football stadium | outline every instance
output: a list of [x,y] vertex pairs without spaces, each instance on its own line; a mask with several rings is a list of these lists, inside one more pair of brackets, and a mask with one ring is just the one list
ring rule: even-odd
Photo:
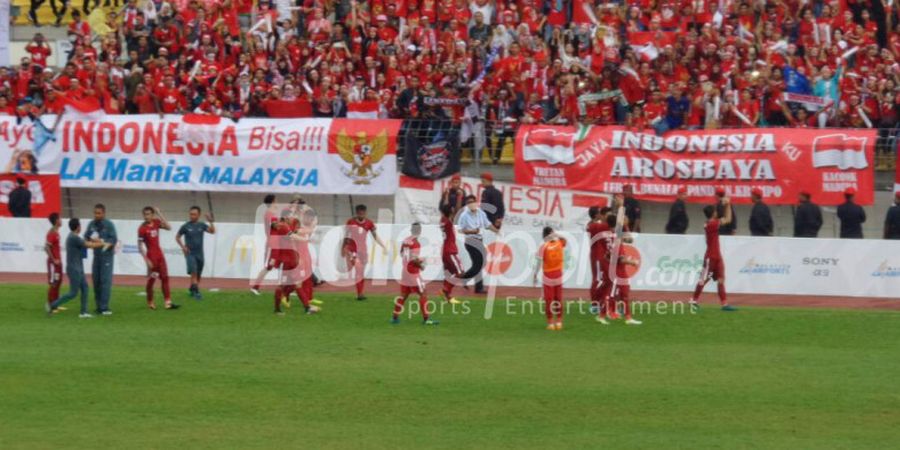
[[900,370],[900,29],[897,1],[334,0],[0,0],[0,448],[894,448],[900,440],[900,400],[892,387]]

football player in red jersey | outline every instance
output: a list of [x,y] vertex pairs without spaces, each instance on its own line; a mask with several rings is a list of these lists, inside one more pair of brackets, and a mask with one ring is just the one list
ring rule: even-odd
[[707,246],[702,270],[690,303],[693,309],[699,307],[698,299],[706,284],[711,280],[716,281],[719,300],[722,311],[733,311],[737,309],[727,303],[725,284],[725,268],[723,259],[720,252],[719,231],[721,226],[730,224],[732,219],[729,197],[722,197],[725,213],[723,218],[718,218],[716,205],[707,205],[703,211],[708,220],[704,226]]
[[342,250],[342,254],[346,260],[348,270],[353,272],[356,286],[357,300],[365,300],[364,291],[364,282],[365,270],[368,258],[367,235],[371,233],[377,245],[381,246],[385,254],[388,250],[376,233],[376,224],[367,218],[367,206],[360,204],[355,207],[355,216],[347,220],[345,227],[345,235]]
[[171,230],[171,227],[158,208],[148,206],[142,209],[144,221],[138,229],[138,248],[147,266],[148,276],[146,287],[147,305],[152,310],[156,309],[153,296],[153,288],[157,278],[161,280],[166,309],[178,309],[178,305],[172,303],[169,284],[169,279],[165,257],[159,243],[159,230]]
[[608,262],[606,255],[610,232],[610,228],[606,221],[607,216],[612,209],[608,207],[604,207],[594,206],[589,208],[588,212],[590,220],[586,226],[586,230],[589,235],[590,249],[589,257],[592,276],[590,292],[592,309],[592,313],[599,314],[604,304],[605,298],[602,294],[601,290],[605,288],[607,296],[609,288],[603,284],[604,272],[608,271]]
[[265,265],[259,273],[251,287],[251,292],[256,295],[260,295],[260,288],[263,281],[268,272],[276,268],[276,263],[279,259],[278,250],[278,246],[272,244],[279,239],[271,236],[271,231],[279,220],[279,215],[277,212],[276,198],[274,194],[269,194],[264,197],[263,204],[267,206],[264,212],[264,229],[267,237],[266,241],[265,256]]
[[442,248],[442,260],[444,272],[444,279],[441,291],[441,297],[453,305],[462,303],[451,295],[455,284],[458,282],[458,277],[463,273],[462,266],[458,256],[458,248],[456,242],[456,232],[454,223],[451,216],[453,212],[453,208],[450,204],[445,204],[440,207],[442,216],[440,225],[444,236]]
[[274,305],[276,314],[283,315],[282,307],[290,307],[289,299],[292,292],[296,292],[307,314],[314,314],[320,311],[319,307],[312,305],[312,281],[311,277],[312,267],[311,258],[308,247],[308,240],[314,228],[313,222],[309,218],[312,214],[304,214],[305,210],[302,205],[298,203],[282,212],[280,220],[276,223],[271,231],[271,235],[280,240],[276,248],[280,248],[276,265],[280,268],[279,285],[275,291]]
[[45,244],[45,251],[47,255],[48,281],[49,288],[48,291],[47,302],[51,303],[58,299],[62,279],[61,244],[59,230],[62,224],[58,213],[54,212],[49,215],[48,219],[52,226],[46,235]]
[[[609,252],[616,251],[615,271],[616,273],[614,291],[610,296],[608,303],[613,311],[617,310],[616,305],[622,305],[623,307],[626,325],[640,325],[643,323],[633,318],[630,297],[630,281],[627,266],[639,266],[639,261],[633,258],[626,253],[626,246],[623,244],[630,244],[634,241],[629,233],[625,233],[622,238],[622,244],[610,248]],[[602,316],[598,316],[597,321],[604,325],[610,324]],[[613,269],[611,263],[608,269]]]
[[422,313],[424,325],[435,325],[439,323],[431,319],[428,312],[428,301],[425,289],[425,284],[421,277],[421,271],[424,267],[424,260],[420,257],[421,245],[418,239],[421,234],[422,228],[420,223],[416,222],[411,225],[411,235],[404,240],[401,247],[402,265],[403,271],[401,277],[401,295],[396,298],[391,323],[399,324],[399,316],[409,295],[416,293],[419,297],[419,306]]

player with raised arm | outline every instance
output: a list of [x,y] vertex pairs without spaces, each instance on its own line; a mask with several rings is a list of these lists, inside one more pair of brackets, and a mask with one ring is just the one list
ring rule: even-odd
[[368,260],[368,248],[367,239],[369,232],[373,236],[375,243],[381,247],[386,254],[387,248],[377,235],[375,223],[367,218],[367,206],[360,204],[355,207],[355,215],[346,221],[345,228],[344,241],[342,247],[342,254],[345,258],[348,270],[352,272],[355,281],[357,300],[362,301],[367,299],[364,295],[365,271]]
[[732,218],[729,197],[723,197],[722,202],[724,206],[724,217],[718,218],[716,205],[707,205],[703,211],[707,219],[705,226],[706,250],[704,258],[704,264],[694,292],[689,302],[692,308],[699,308],[698,300],[706,284],[711,280],[716,280],[719,299],[722,311],[733,311],[737,309],[727,303],[725,284],[725,265],[720,251],[719,232],[721,226],[730,224]]
[[533,282],[537,286],[538,278],[538,272],[542,271],[543,298],[545,303],[545,312],[547,320],[547,331],[563,330],[563,299],[562,294],[564,259],[564,254],[566,243],[565,239],[557,235],[551,227],[544,227],[543,232],[543,242],[536,255],[537,262],[533,275]]
[[452,219],[453,209],[451,205],[445,204],[440,206],[441,216],[441,221],[440,225],[444,236],[442,247],[442,261],[444,272],[444,278],[440,294],[442,298],[452,304],[460,304],[461,302],[452,296],[452,291],[460,276],[463,272],[461,263],[458,254],[458,248],[456,242],[456,233],[455,226]]
[[189,220],[180,227],[176,235],[176,241],[185,257],[187,272],[190,277],[190,296],[198,300],[202,299],[199,286],[204,266],[204,233],[214,234],[216,230],[213,217],[210,213],[205,215],[207,222],[200,222],[201,208],[198,206],[192,206],[189,211]]
[[421,246],[419,239],[422,229],[421,224],[417,222],[411,225],[411,235],[404,240],[401,246],[402,267],[401,282],[401,295],[395,299],[391,323],[396,324],[400,323],[399,316],[408,297],[412,294],[417,294],[419,298],[419,305],[423,318],[423,325],[437,325],[438,322],[430,318],[428,311],[428,301],[424,282],[421,277],[421,271],[424,267],[424,261],[420,256]]
[[154,285],[157,278],[161,281],[165,304],[165,309],[170,310],[178,309],[179,305],[172,303],[170,290],[169,279],[166,261],[159,242],[159,230],[171,230],[171,226],[157,207],[146,206],[142,211],[144,221],[138,229],[138,248],[146,263],[148,272],[146,286],[147,307],[152,310],[157,309],[154,300]]

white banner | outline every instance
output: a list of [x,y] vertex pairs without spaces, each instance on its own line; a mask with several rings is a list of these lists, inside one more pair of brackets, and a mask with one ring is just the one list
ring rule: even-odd
[[[740,237],[721,237],[722,251],[726,268],[726,285],[729,293],[900,298],[900,241]],[[634,243],[641,255],[641,267],[631,282],[634,290],[678,292],[679,299],[693,291],[702,263],[705,245],[703,236],[636,234]],[[261,225],[220,223],[215,234],[205,239],[206,277],[249,279],[262,268],[265,239]],[[530,286],[540,231],[509,230],[498,237],[488,233],[488,278],[500,286]],[[43,245],[48,223],[42,219],[0,219],[0,272],[28,272],[43,273],[46,269]],[[370,245],[367,278],[379,280],[398,280],[401,273],[399,245],[409,232],[409,225],[378,224],[378,234],[388,245],[388,253]],[[312,248],[317,272],[325,281],[349,283],[339,255],[343,227],[318,227]],[[587,289],[591,284],[586,233],[563,231],[568,241],[565,260],[565,288]],[[115,262],[116,274],[142,275],[147,272],[137,248],[137,221],[115,221],[120,241]],[[422,276],[430,281],[443,278],[440,257],[442,235],[437,225],[426,225],[420,239],[426,266]],[[161,231],[161,241],[171,276],[186,276],[185,264],[174,238],[180,223],[172,221],[173,231]],[[468,266],[468,258],[464,251],[460,254],[464,267]],[[715,293],[715,286],[710,284],[706,291]],[[90,257],[84,267],[90,272]],[[63,242],[69,232],[62,229]]]
[[355,121],[340,119],[244,119],[238,122],[207,116],[109,115],[86,121],[67,114],[54,130],[56,116],[41,117],[42,126],[26,119],[20,124],[11,116],[0,117],[0,168],[6,172],[60,173],[62,187],[248,192],[378,195],[393,194],[397,188],[396,142],[401,122],[390,120]]
[[[607,206],[610,202],[610,196],[606,194],[555,189],[498,182],[493,185],[502,192],[506,211],[502,226],[504,230],[539,230],[548,225],[556,229],[583,229],[588,220],[587,211],[590,206]],[[400,223],[411,223],[416,221],[428,224],[440,224],[439,204],[442,194],[449,186],[449,179],[431,181],[414,179],[401,175],[401,186],[395,195],[395,222]],[[461,187],[469,194],[473,194],[480,198],[483,188],[479,178],[463,177]]]

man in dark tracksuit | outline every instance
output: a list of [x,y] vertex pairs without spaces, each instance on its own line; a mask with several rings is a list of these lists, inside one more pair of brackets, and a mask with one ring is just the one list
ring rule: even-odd
[[762,191],[755,187],[751,192],[751,197],[753,204],[749,221],[749,228],[752,236],[772,236],[774,228],[773,221],[769,207],[762,201]]
[[900,239],[900,191],[895,193],[894,204],[888,211],[885,218],[884,231],[884,239]]
[[676,198],[670,209],[668,221],[665,228],[667,234],[685,234],[689,224],[689,219],[686,212],[685,198],[686,198],[686,187],[680,187]]
[[94,210],[94,220],[90,222],[84,235],[85,240],[100,240],[110,245],[108,246],[94,249],[94,257],[92,265],[92,279],[97,312],[103,315],[111,315],[112,313],[109,308],[111,293],[114,263],[114,250],[109,247],[114,247],[117,242],[117,236],[114,224],[105,217],[106,210],[104,204],[96,204]]
[[794,219],[794,237],[807,237],[816,238],[823,222],[821,210],[819,206],[811,202],[811,194],[805,191],[800,193],[799,198],[799,203],[796,208]]
[[498,229],[501,227],[503,218],[505,217],[505,207],[502,194],[493,184],[493,176],[490,172],[486,172],[481,175],[481,180],[483,188],[481,195],[481,209],[485,211],[489,221]]
[[83,260],[86,256],[87,248],[108,248],[108,244],[98,241],[85,241],[79,234],[81,230],[79,218],[71,218],[69,222],[70,233],[65,243],[66,253],[66,273],[69,279],[70,287],[69,292],[48,305],[48,313],[52,314],[61,306],[73,299],[80,293],[81,299],[80,318],[92,318],[88,311],[88,286],[85,276],[83,265]]
[[844,193],[845,198],[845,202],[837,207],[837,215],[840,220],[840,238],[863,239],[862,225],[866,220],[866,215],[864,209],[860,206],[853,202],[856,191],[853,187],[846,189]]

